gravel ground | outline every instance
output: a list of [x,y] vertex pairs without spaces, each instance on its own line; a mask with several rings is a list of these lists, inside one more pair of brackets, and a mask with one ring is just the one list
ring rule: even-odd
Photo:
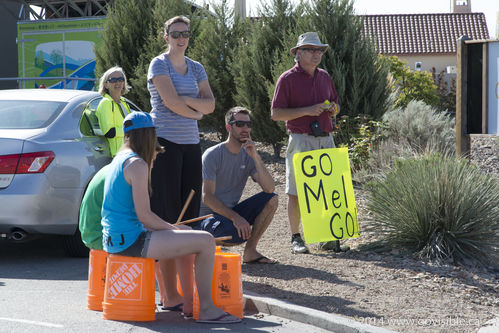
[[[279,196],[279,207],[271,224],[259,243],[259,252],[279,261],[278,265],[242,265],[243,288],[260,294],[323,311],[346,316],[358,321],[402,332],[475,332],[489,320],[499,316],[499,269],[492,267],[483,268],[433,264],[404,257],[398,251],[382,254],[359,250],[359,245],[370,242],[374,236],[362,232],[362,228],[369,213],[366,209],[366,193],[361,189],[355,188],[361,237],[344,241],[352,249],[346,253],[337,253],[318,250],[314,244],[309,245],[311,253],[304,255],[293,255],[290,251],[290,234],[287,216],[285,188],[285,168],[284,159],[272,160],[272,148],[257,144],[258,149],[267,166],[274,176],[276,191]],[[499,177],[499,137],[473,137],[471,160],[486,172]],[[219,142],[214,134],[204,133],[202,144],[207,147]],[[243,197],[257,193],[260,189],[249,180]],[[243,246],[229,248],[231,252],[242,253]]]

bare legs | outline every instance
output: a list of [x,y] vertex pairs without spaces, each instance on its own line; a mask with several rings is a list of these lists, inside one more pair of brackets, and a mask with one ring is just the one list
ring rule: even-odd
[[264,208],[260,214],[256,218],[253,224],[251,234],[246,243],[243,255],[243,261],[245,262],[253,260],[261,257],[261,255],[256,248],[259,241],[261,237],[268,227],[278,207],[278,196],[276,195],[269,200]]
[[289,220],[291,233],[292,235],[300,232],[299,228],[300,222],[300,211],[298,201],[298,197],[295,195],[288,194],[288,218]]
[[[181,230],[163,230],[159,231],[153,231],[147,253],[147,258],[166,259],[181,257],[190,254],[195,254],[194,266],[195,278],[198,291],[200,304],[199,315],[200,320],[216,318],[224,314],[224,311],[214,305],[211,295],[211,288],[214,265],[215,241],[212,235],[203,231]],[[182,269],[186,268],[182,263]]]
[[[163,259],[158,262],[159,273],[157,272],[158,279],[158,283],[160,288],[161,301],[165,307],[172,307],[176,305],[184,302],[183,298],[177,291],[177,276],[176,261],[173,259]],[[161,275],[161,281],[159,280]]]
[[[183,257],[177,258],[175,261],[176,265],[173,266],[173,271],[178,270],[179,278],[182,287],[183,299],[183,314],[192,314],[193,310],[193,288],[192,290],[193,282],[193,266],[195,261],[196,255],[188,255]],[[173,274],[175,279],[175,285],[176,283],[176,274]],[[175,293],[177,293],[176,286],[175,288]]]

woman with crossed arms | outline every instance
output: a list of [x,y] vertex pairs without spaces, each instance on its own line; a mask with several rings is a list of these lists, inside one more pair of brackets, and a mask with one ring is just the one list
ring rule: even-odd
[[[185,56],[191,34],[189,28],[190,20],[183,16],[176,16],[165,22],[164,37],[168,47],[166,51],[153,59],[150,64],[147,77],[147,85],[151,96],[152,116],[160,145],[165,148],[165,152],[158,155],[152,170],[152,187],[151,210],[166,221],[176,221],[191,191],[195,190],[195,194],[185,212],[184,219],[199,217],[201,197],[202,177],[201,173],[202,167],[200,141],[197,121],[205,115],[214,112],[215,102],[205,70],[201,64]],[[165,309],[175,309],[182,306],[183,300],[176,290],[176,276],[175,263],[166,261],[161,266],[161,272],[164,276],[165,286],[161,289],[161,301]]]

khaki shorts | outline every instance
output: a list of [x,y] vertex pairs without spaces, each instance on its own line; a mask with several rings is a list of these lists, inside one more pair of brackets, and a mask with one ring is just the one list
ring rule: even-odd
[[321,137],[316,137],[306,134],[290,133],[286,155],[286,194],[297,195],[296,185],[294,173],[293,160],[294,154],[313,150],[331,148],[335,148],[334,140],[332,135]]

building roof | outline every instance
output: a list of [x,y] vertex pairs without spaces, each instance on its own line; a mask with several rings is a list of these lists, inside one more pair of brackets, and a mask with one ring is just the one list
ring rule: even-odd
[[371,36],[377,43],[378,52],[385,55],[418,54],[451,54],[457,52],[456,42],[459,37],[466,35],[474,40],[490,39],[484,13],[443,13],[441,14],[403,14],[381,15],[359,15],[364,21],[364,36]]

